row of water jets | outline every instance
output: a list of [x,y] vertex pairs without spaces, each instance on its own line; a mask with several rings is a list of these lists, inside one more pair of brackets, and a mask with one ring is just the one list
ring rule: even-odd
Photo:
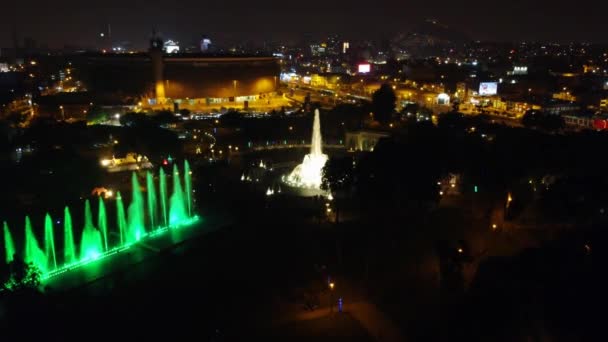
[[69,207],[64,208],[63,233],[63,255],[57,251],[55,240],[56,234],[51,216],[47,213],[44,222],[44,245],[41,247],[35,234],[29,217],[25,216],[25,243],[21,254],[16,248],[11,231],[7,223],[3,222],[5,259],[7,264],[12,262],[19,255],[26,263],[30,263],[39,268],[43,277],[61,269],[65,269],[82,262],[99,258],[104,253],[119,249],[139,241],[149,233],[165,227],[176,227],[192,220],[192,188],[190,165],[185,160],[184,165],[183,189],[177,165],[173,167],[173,181],[172,192],[169,197],[166,176],[162,167],[159,172],[158,198],[153,175],[148,171],[146,175],[146,202],[137,177],[134,172],[131,179],[132,199],[126,211],[120,192],[116,193],[116,222],[115,231],[118,236],[113,243],[109,237],[108,219],[104,200],[99,196],[98,205],[97,227],[95,225],[89,200],[84,201],[84,220],[79,249],[75,240],[72,218]]

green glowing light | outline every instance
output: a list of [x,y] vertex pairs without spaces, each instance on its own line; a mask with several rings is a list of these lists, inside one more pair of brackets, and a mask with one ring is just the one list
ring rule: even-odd
[[138,241],[145,233],[144,212],[144,202],[137,176],[133,171],[132,176],[132,198],[131,203],[128,208],[128,230],[127,241],[130,242]]
[[126,236],[127,224],[125,211],[124,206],[121,194],[118,190],[116,199],[117,209],[117,223],[120,239],[120,243],[121,245],[127,242],[126,240]]
[[7,264],[8,264],[13,261],[14,255],[16,252],[14,244],[11,233],[8,226],[7,222],[3,222],[4,241],[5,253],[5,259]]
[[64,210],[64,263],[68,264],[76,262],[76,251],[74,239],[73,235],[73,231],[71,215],[68,207],[66,206]]
[[57,268],[57,263],[55,251],[54,235],[53,230],[53,223],[51,218],[48,212],[45,217],[44,231],[45,233],[45,248],[44,252],[46,253],[47,261],[47,265],[48,269],[53,269]]
[[174,226],[183,221],[187,218],[187,214],[186,214],[184,197],[178,172],[177,165],[174,165],[173,170],[173,193],[170,199],[169,225]]
[[157,221],[156,217],[157,213],[157,203],[156,192],[153,177],[149,170],[146,174],[146,185],[148,205],[149,222],[151,227],[157,227]]
[[98,223],[98,227],[101,233],[101,235],[103,246],[103,251],[108,250],[108,234],[107,219],[105,205],[103,200],[102,197],[99,197]]
[[[63,247],[63,252],[56,246],[53,222],[49,214],[45,215],[44,228],[44,250],[40,248],[29,218],[25,217],[25,232],[24,261],[38,267],[42,274],[42,281],[124,251],[140,241],[144,241],[196,223],[200,220],[198,216],[192,216],[192,187],[190,165],[185,161],[183,181],[176,164],[173,168],[173,186],[170,198],[167,191],[166,176],[161,168],[159,176],[160,202],[157,197],[153,174],[147,173],[146,177],[147,195],[145,201],[136,174],[132,174],[132,199],[126,214],[120,191],[116,195],[117,211],[115,225],[111,226],[108,220],[105,203],[100,197],[96,228],[93,222],[93,217],[89,199],[84,202],[84,222],[78,251],[75,243],[73,223],[69,208],[64,208],[63,242],[59,244],[59,248]],[[17,252],[7,222],[3,226],[5,259],[8,264]],[[113,244],[109,237],[111,228],[121,237]],[[161,205],[162,216],[158,214],[158,201]],[[182,180],[186,190],[182,191]]]
[[37,240],[32,228],[31,221],[27,215],[25,218],[25,250],[24,261],[27,263],[31,263],[40,269],[43,274],[47,271],[47,259],[45,254],[40,248]]
[[159,175],[159,185],[161,208],[163,223],[165,226],[169,224],[167,215],[167,191],[166,176],[164,171],[163,168],[160,168]]
[[80,259],[86,259],[94,257],[102,252],[102,248],[101,233],[93,226],[92,219],[91,209],[90,204],[87,199],[85,202],[85,217],[84,228],[82,234],[80,252]]
[[186,199],[186,207],[188,216],[192,216],[192,189],[191,172],[189,164],[187,160],[185,160],[184,163],[184,183]]
[[[77,261],[63,266],[59,268],[43,274],[41,278],[44,280],[61,275],[67,272],[87,265],[93,262],[104,259],[125,251],[129,249],[134,244],[128,243],[114,247],[105,252],[97,253],[92,253],[88,256]],[[199,216],[194,216],[183,221],[174,226],[167,226],[150,232],[145,234],[140,241],[143,241],[163,235],[172,230],[194,225],[200,221]]]

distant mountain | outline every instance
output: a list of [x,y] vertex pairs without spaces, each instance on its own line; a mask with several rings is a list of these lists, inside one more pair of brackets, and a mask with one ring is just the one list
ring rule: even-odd
[[393,47],[400,50],[404,50],[415,56],[423,55],[432,55],[447,47],[458,46],[470,41],[470,38],[465,33],[451,28],[434,19],[428,19],[416,25],[411,31],[404,33],[399,33],[392,41]]

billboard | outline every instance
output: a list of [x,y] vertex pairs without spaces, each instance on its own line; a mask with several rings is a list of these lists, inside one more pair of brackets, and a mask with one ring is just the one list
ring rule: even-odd
[[371,70],[371,65],[369,64],[359,64],[358,67],[358,73],[369,73]]
[[479,95],[496,95],[497,93],[497,82],[481,82],[479,88]]

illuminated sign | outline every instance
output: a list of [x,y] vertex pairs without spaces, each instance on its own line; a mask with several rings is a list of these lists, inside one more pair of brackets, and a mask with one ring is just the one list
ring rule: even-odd
[[479,88],[479,95],[496,95],[497,93],[497,82],[481,82]]
[[361,73],[369,73],[371,70],[371,65],[369,64],[359,64],[358,67],[358,72]]

